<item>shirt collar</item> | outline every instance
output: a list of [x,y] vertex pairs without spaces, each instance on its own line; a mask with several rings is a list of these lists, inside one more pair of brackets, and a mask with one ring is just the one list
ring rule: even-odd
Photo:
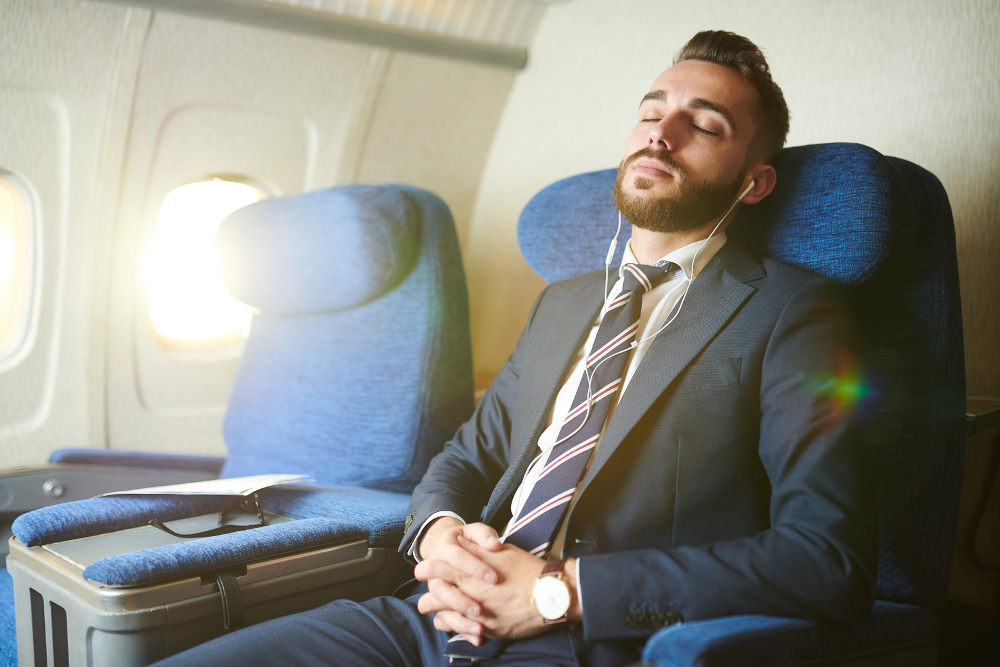
[[[693,280],[724,245],[727,239],[724,231],[713,236],[706,241],[700,240],[686,245],[673,251],[658,259],[655,263],[669,261],[679,265],[689,279]],[[622,266],[629,263],[639,263],[631,251],[631,238],[625,248],[622,260]],[[621,278],[623,269],[619,266],[619,277]]]

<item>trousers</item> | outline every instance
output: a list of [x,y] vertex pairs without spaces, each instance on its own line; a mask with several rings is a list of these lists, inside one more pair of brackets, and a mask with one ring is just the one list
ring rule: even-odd
[[[335,665],[347,667],[400,666],[447,666],[449,660],[443,655],[448,635],[434,628],[432,618],[417,612],[417,600],[425,588],[404,599],[389,596],[374,598],[365,602],[339,600],[311,610],[278,618],[234,631],[156,663],[157,667],[258,665],[293,666]],[[511,642],[502,654],[483,666],[512,666],[579,667],[570,631],[561,626],[541,635]]]

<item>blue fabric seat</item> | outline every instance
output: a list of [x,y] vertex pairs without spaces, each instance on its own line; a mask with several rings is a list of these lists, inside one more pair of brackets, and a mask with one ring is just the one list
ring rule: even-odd
[[[676,625],[655,633],[645,646],[644,661],[658,665],[761,665],[798,663],[835,664],[867,659],[895,664],[936,664],[938,625],[934,612],[944,604],[952,554],[964,448],[963,422],[965,391],[963,347],[954,227],[947,197],[938,179],[917,165],[856,144],[840,143],[785,148],[777,164],[777,189],[759,205],[743,207],[729,230],[730,238],[761,254],[816,272],[844,285],[856,316],[862,344],[856,376],[860,433],[871,455],[877,478],[880,539],[877,601],[867,622],[851,627],[833,627],[802,619],[738,616]],[[601,268],[618,219],[611,198],[616,170],[610,169],[568,177],[542,190],[524,208],[518,226],[519,245],[530,266],[549,282]],[[613,265],[617,266],[630,231],[625,225]]]
[[[216,240],[226,288],[255,311],[223,425],[228,454],[221,466],[221,477],[274,473],[303,473],[315,478],[317,487],[272,488],[261,493],[263,509],[292,518],[290,522],[101,559],[84,570],[84,578],[114,586],[146,585],[331,542],[362,538],[393,553],[401,535],[410,493],[431,458],[472,410],[472,379],[467,292],[453,220],[445,202],[427,191],[404,185],[346,185],[315,192],[264,201],[237,211],[221,224]],[[146,524],[152,518],[164,520],[218,511],[232,505],[231,497],[134,496],[91,498],[38,509],[16,518],[12,532],[24,545],[33,546]],[[62,462],[202,468],[220,465],[216,459],[140,453],[70,450],[53,458]]]
[[15,620],[13,610],[13,590],[11,577],[5,568],[0,568],[0,665],[17,665],[17,655],[15,637]]

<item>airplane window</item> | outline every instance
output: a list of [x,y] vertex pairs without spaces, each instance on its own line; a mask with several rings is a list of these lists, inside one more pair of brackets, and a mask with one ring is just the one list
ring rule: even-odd
[[268,196],[261,188],[248,182],[223,178],[212,178],[176,187],[166,195],[160,209],[148,259],[147,272],[151,324],[160,343],[175,351],[210,348],[231,344],[242,339],[249,329],[250,309],[234,299],[222,288],[212,249],[213,238],[221,221],[233,211]]
[[29,307],[31,300],[33,255],[31,210],[26,192],[13,175],[0,169],[0,359],[10,356],[20,344],[27,329]]

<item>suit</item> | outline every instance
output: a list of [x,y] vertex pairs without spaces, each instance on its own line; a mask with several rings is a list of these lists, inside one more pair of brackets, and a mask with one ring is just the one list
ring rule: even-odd
[[[863,453],[854,446],[850,410],[836,380],[850,370],[846,326],[838,290],[818,277],[771,260],[754,258],[730,241],[698,276],[677,319],[653,341],[613,414],[568,518],[564,555],[578,557],[584,616],[580,632],[584,641],[639,643],[659,628],[675,622],[744,613],[805,617],[834,622],[854,620],[871,608],[875,571],[876,531],[873,493]],[[536,444],[573,354],[581,347],[602,304],[604,273],[598,272],[551,284],[537,298],[515,350],[472,415],[434,460],[414,492],[401,549],[406,554],[424,521],[436,511],[453,511],[470,523],[481,519],[501,530],[510,517],[510,500],[536,451]]]

